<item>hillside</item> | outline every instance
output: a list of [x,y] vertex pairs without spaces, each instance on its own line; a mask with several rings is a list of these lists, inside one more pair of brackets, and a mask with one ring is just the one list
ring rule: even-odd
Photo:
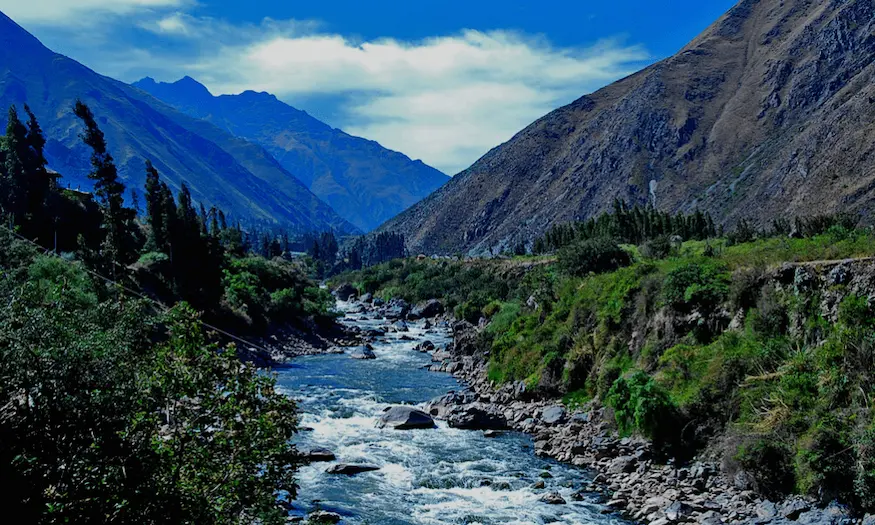
[[98,74],[70,59],[52,51],[0,12],[0,107],[30,105],[50,138],[46,152],[51,168],[63,174],[66,183],[90,188],[88,154],[79,137],[81,129],[71,110],[77,98],[89,105],[98,117],[123,179],[130,187],[141,187],[145,179],[144,160],[150,159],[175,190],[184,181],[190,186],[195,199],[224,209],[233,217],[248,223],[274,224],[299,231],[335,229],[342,232],[355,232],[356,228],[343,219],[285,170],[263,148],[236,137],[210,124],[182,114],[138,89]]
[[608,209],[616,198],[642,204],[651,201],[665,211],[707,210],[722,224],[732,226],[742,217],[765,223],[776,217],[851,210],[869,218],[875,196],[875,86],[870,82],[875,69],[875,4],[870,0],[815,2],[800,0],[743,0],[677,54],[541,118],[506,143],[494,149],[423,202],[382,226],[381,230],[405,232],[412,250],[449,253],[460,251],[480,253],[530,240],[554,224],[589,217]]
[[370,231],[428,195],[449,180],[447,176],[419,161],[413,161],[403,154],[384,148],[375,142],[346,134],[279,100],[271,94],[248,91],[238,95],[213,96],[205,87],[188,76],[174,83],[158,83],[149,77],[133,84],[190,116],[208,121],[223,129],[263,147],[289,172],[293,174],[345,219],[364,231]]

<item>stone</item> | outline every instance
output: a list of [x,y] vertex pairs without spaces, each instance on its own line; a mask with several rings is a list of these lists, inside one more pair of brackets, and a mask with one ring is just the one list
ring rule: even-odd
[[415,347],[415,350],[424,353],[430,352],[435,350],[435,345],[429,340],[424,340]]
[[490,412],[478,406],[465,406],[454,408],[445,416],[448,426],[455,428],[471,430],[506,430],[508,427],[506,419],[501,415]]
[[348,283],[344,283],[334,290],[334,294],[337,298],[343,301],[347,301],[357,296],[359,291],[352,285]]
[[409,315],[419,319],[428,319],[436,317],[444,313],[445,310],[443,304],[438,300],[432,299],[413,308]]
[[298,450],[299,457],[308,462],[315,462],[334,461],[336,458],[335,454],[331,451],[325,448],[317,447]]
[[394,331],[400,333],[404,333],[409,331],[409,328],[406,322],[402,321],[399,320],[392,324],[391,327]]
[[785,502],[780,507],[779,512],[782,517],[791,520],[797,520],[801,514],[811,509],[811,505],[807,502],[801,499],[796,498]]
[[391,428],[397,430],[424,429],[430,429],[436,427],[433,418],[428,414],[416,408],[405,406],[397,406],[387,409],[382,415],[377,424],[377,428]]
[[633,456],[620,456],[611,461],[608,471],[609,474],[629,473],[634,471],[637,462]]
[[561,505],[566,504],[566,500],[557,492],[553,492],[543,496],[538,500],[544,503],[552,505]]
[[550,425],[555,425],[564,422],[566,418],[566,412],[563,406],[552,406],[544,410],[542,414],[541,419],[545,424]]
[[365,472],[375,471],[380,469],[380,467],[374,465],[360,464],[352,464],[338,463],[340,464],[333,465],[326,470],[326,473],[332,474],[353,475]]
[[310,522],[324,524],[336,524],[340,522],[342,518],[342,516],[336,513],[325,511],[316,511],[308,515],[308,521]]
[[359,298],[360,302],[365,303],[371,303],[373,300],[373,295],[370,293],[365,293]]
[[693,510],[691,506],[684,502],[679,501],[675,501],[664,510],[664,513],[667,519],[671,521],[679,521],[692,514]]
[[376,359],[377,357],[370,345],[364,345],[366,346],[355,347],[349,351],[349,356],[354,359],[369,360]]
[[496,438],[502,435],[502,432],[495,430],[488,430],[483,433],[483,434],[485,438]]

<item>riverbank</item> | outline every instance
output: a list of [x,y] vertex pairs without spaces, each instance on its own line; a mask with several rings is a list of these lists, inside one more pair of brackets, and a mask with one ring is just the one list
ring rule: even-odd
[[[521,382],[497,387],[486,379],[487,356],[479,354],[475,343],[478,329],[468,322],[456,322],[444,315],[443,321],[453,323],[453,341],[445,347],[421,348],[432,355],[431,371],[450,373],[469,387],[466,391],[448,394],[426,405],[431,414],[459,428],[489,430],[504,429],[524,432],[534,437],[536,454],[594,471],[593,481],[570,496],[582,498],[595,493],[601,494],[606,505],[628,519],[655,525],[675,523],[697,523],[710,525],[743,523],[760,524],[802,524],[875,523],[872,518],[854,518],[848,508],[835,504],[820,509],[813,501],[798,496],[774,503],[750,490],[750,482],[742,471],[733,476],[721,465],[702,457],[682,465],[655,461],[652,445],[645,439],[619,437],[611,410],[592,402],[574,411],[569,410],[557,399],[533,399]],[[357,303],[354,308],[377,317],[404,319],[405,304],[373,306],[365,296],[366,301]]]

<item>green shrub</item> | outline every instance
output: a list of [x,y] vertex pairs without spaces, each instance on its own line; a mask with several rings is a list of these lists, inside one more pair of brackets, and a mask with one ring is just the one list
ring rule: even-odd
[[696,309],[705,310],[713,310],[726,298],[729,290],[729,279],[722,266],[709,262],[691,262],[684,264],[668,273],[664,281],[663,294],[666,302],[678,310],[687,311]]
[[631,259],[628,253],[621,248],[615,241],[605,238],[598,238],[576,242],[560,250],[557,255],[559,268],[567,274],[575,276],[584,276],[590,273],[604,273],[631,264]]
[[793,462],[791,449],[777,440],[771,439],[760,439],[741,445],[736,452],[735,459],[745,471],[751,475],[755,481],[757,490],[766,497],[773,498],[779,498],[793,492],[795,482]]
[[640,252],[644,257],[652,259],[664,259],[673,253],[673,249],[670,237],[667,235],[662,235],[648,241],[643,244],[640,248]]
[[664,446],[672,444],[680,437],[679,416],[677,409],[667,392],[651,377],[642,371],[636,371],[633,375],[618,378],[607,395],[606,404],[614,409],[617,423],[621,434],[639,433],[652,439],[657,446]]

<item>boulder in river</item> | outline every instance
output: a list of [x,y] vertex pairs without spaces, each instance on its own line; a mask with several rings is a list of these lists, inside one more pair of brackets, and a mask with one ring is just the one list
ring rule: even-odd
[[370,345],[366,345],[364,346],[356,347],[350,350],[349,354],[351,358],[365,360],[376,359],[376,355]]
[[342,515],[332,512],[324,511],[320,510],[309,514],[308,519],[308,523],[327,524],[335,524],[339,523],[342,519]]
[[508,426],[506,419],[501,415],[490,412],[478,406],[462,406],[460,407],[455,407],[446,414],[446,420],[449,426],[453,428],[472,430],[506,430]]
[[370,293],[364,293],[359,299],[361,303],[371,303],[373,300],[373,295]]
[[389,303],[385,313],[386,317],[392,319],[404,319],[410,310],[409,304],[402,299],[393,298]]
[[348,283],[344,283],[334,290],[334,294],[337,298],[343,301],[347,301],[357,296],[359,291],[352,285]]
[[359,464],[352,464],[338,463],[340,464],[333,465],[326,470],[326,473],[333,474],[354,475],[360,473],[379,470],[381,468],[375,465]]
[[408,332],[409,328],[407,324],[403,321],[399,320],[392,324],[391,326],[394,331],[400,333]]
[[444,307],[440,300],[432,299],[413,308],[408,316],[409,319],[413,320],[434,318],[444,313]]
[[435,345],[429,340],[425,340],[418,344],[414,349],[420,352],[425,353],[435,350]]
[[422,429],[427,429],[434,428],[435,424],[433,418],[428,414],[415,408],[406,406],[396,406],[386,410],[380,418],[377,424],[377,428],[391,428],[397,430]]
[[306,449],[301,449],[298,451],[299,455],[304,461],[311,462],[315,462],[334,461],[336,458],[335,454],[331,451],[325,448],[317,447]]
[[554,492],[545,495],[540,498],[541,502],[549,504],[554,505],[566,504],[566,502],[562,496],[558,492]]

